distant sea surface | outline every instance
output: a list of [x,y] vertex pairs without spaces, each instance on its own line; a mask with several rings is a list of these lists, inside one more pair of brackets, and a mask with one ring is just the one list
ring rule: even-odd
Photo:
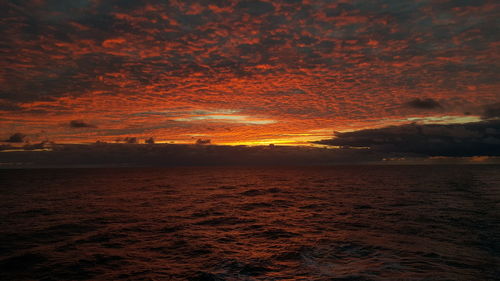
[[500,280],[500,166],[458,166],[342,166],[320,167],[211,167],[78,169],[0,170],[0,280],[430,280]]

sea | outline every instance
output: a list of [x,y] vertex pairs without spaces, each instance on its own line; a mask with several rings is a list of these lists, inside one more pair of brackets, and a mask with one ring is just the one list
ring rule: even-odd
[[349,166],[281,167],[190,167],[130,168],[23,169],[0,170],[0,280],[9,280],[230,280],[500,280],[500,165],[426,165],[404,166],[354,165]]

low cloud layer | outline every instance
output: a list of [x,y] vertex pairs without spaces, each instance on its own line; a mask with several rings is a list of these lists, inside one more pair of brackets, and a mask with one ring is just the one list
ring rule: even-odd
[[378,162],[388,155],[369,151],[363,151],[356,149],[332,149],[305,147],[277,146],[261,146],[257,147],[235,146],[199,145],[151,144],[109,143],[98,143],[90,145],[42,143],[25,149],[29,150],[45,148],[51,151],[24,151],[0,152],[0,167],[35,167],[102,166],[146,166],[215,165],[313,165]]
[[488,121],[462,124],[442,125],[431,124],[427,125],[411,124],[405,125],[355,131],[343,133],[336,133],[333,139],[320,141],[317,143],[335,146],[360,147],[367,147],[377,152],[392,153],[408,153],[429,156],[451,156],[455,157],[472,156],[500,156],[500,120],[490,120]]

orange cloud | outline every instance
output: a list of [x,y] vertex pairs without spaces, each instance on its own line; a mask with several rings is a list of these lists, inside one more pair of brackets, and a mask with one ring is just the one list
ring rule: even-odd
[[[191,142],[192,135],[203,134],[216,143],[252,143],[274,140],[278,142],[322,139],[327,132],[380,126],[414,118],[448,116],[479,115],[482,105],[498,101],[500,97],[497,68],[499,61],[498,32],[493,28],[499,7],[492,1],[471,5],[457,1],[405,2],[390,1],[369,5],[352,1],[333,3],[329,1],[217,1],[207,6],[200,2],[173,1],[166,3],[151,1],[132,1],[124,6],[98,0],[60,5],[37,1],[36,7],[10,1],[2,24],[6,26],[1,47],[0,91],[0,134],[7,136],[17,131],[34,135],[42,133],[54,140],[64,142],[83,142],[98,139],[111,140],[117,137],[154,135],[155,139]],[[410,100],[427,97],[441,101],[443,110],[433,115],[402,106]],[[88,130],[69,130],[65,125],[72,120],[87,120],[97,126]]]

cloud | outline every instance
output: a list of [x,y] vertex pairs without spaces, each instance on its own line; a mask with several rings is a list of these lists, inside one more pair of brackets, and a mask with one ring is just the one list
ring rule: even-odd
[[163,144],[148,145],[116,143],[115,144],[99,142],[90,145],[76,144],[52,144],[46,145],[42,143],[26,147],[26,149],[46,148],[50,151],[32,151],[28,153],[21,151],[2,153],[2,164],[20,167],[21,165],[38,167],[49,166],[66,167],[84,165],[114,166],[133,165],[145,166],[222,165],[318,165],[316,164],[371,162],[381,161],[384,155],[355,149],[330,149],[306,147],[276,146],[262,146],[256,147],[234,146],[202,145],[193,144],[189,145]]
[[137,144],[138,142],[138,141],[137,137],[125,137],[124,140],[125,143],[132,144]]
[[20,111],[22,108],[16,104],[12,102],[5,100],[0,99],[0,111]]
[[12,149],[12,146],[8,144],[0,144],[0,151],[2,151]]
[[490,104],[485,106],[484,109],[482,116],[483,119],[491,119],[500,118],[500,102],[492,104]]
[[386,127],[375,129],[368,129],[342,133],[336,132],[334,138],[317,142],[318,143],[336,146],[359,147],[367,147],[375,151],[389,153],[403,153],[416,154],[428,156],[451,156],[455,157],[474,156],[500,156],[500,121],[484,121],[472,123],[445,125],[429,124],[425,125],[413,124]]
[[211,140],[209,139],[197,139],[196,144],[199,145],[207,145],[211,144]]
[[[485,1],[329,1],[271,0],[161,1],[154,0],[30,1],[5,0],[4,19],[0,49],[2,68],[0,95],[1,100],[0,134],[7,135],[16,127],[29,134],[44,130],[56,139],[71,142],[93,141],[91,135],[79,126],[69,132],[60,129],[59,123],[86,117],[107,130],[100,130],[99,137],[108,140],[115,137],[105,132],[124,132],[120,136],[134,135],[143,139],[153,134],[159,139],[192,141],[184,135],[207,131],[207,127],[215,128],[209,135],[215,143],[228,142],[256,141],[320,129],[343,130],[373,126],[383,120],[404,119],[407,112],[399,106],[406,97],[430,97],[446,106],[447,114],[463,112],[458,103],[467,104],[474,109],[486,101],[498,100],[498,38],[497,22],[499,6],[491,0]],[[148,118],[128,116],[149,110],[162,111],[178,108],[211,110],[225,107],[241,110],[239,122],[250,116],[252,123],[230,122],[220,125],[214,122],[236,117],[215,120],[211,117],[193,122],[176,122],[166,130],[149,131],[148,129],[184,116],[153,115]],[[428,109],[441,109],[424,98],[407,105],[414,110],[412,118]]]
[[24,150],[30,150],[45,149],[53,143],[48,141],[43,141],[38,143],[32,144],[28,143],[25,145],[23,147]]
[[8,138],[9,139],[4,140],[4,142],[15,143],[20,143],[24,142],[27,136],[25,134],[19,133],[15,133]]
[[72,128],[95,128],[96,126],[85,122],[81,120],[73,120],[69,122],[69,126]]
[[257,0],[250,1],[244,0],[245,1],[241,1],[235,6],[238,8],[248,13],[253,16],[258,16],[266,14],[274,11],[274,6],[270,3]]
[[437,101],[431,98],[422,99],[418,98],[416,98],[404,104],[408,107],[416,109],[430,110],[434,109],[438,109],[442,108],[442,105]]

